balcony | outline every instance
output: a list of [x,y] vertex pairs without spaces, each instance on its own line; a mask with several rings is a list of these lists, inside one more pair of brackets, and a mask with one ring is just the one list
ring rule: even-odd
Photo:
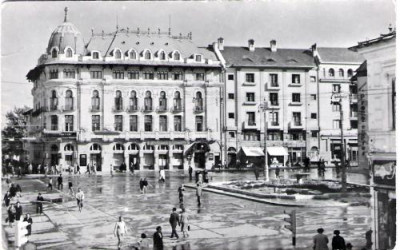
[[278,90],[280,89],[280,85],[276,82],[267,82],[266,85],[267,86],[267,90]]
[[62,106],[61,109],[63,112],[75,111],[75,107],[72,105],[64,105],[66,106]]
[[242,105],[249,106],[254,106],[258,104],[254,101],[246,101],[242,103],[244,104]]
[[298,121],[291,121],[290,123],[289,121],[288,128],[291,129],[304,129],[303,123],[302,123]]
[[267,122],[267,129],[280,129],[280,125],[279,122]]
[[250,129],[254,130],[257,129],[257,124],[254,122],[245,121],[244,123],[243,121],[243,129]]
[[72,138],[76,137],[76,131],[68,131],[50,130],[45,130],[44,128],[43,133],[43,135],[46,137],[67,138]]
[[89,109],[90,112],[99,112],[100,110],[100,106],[91,106]]
[[153,107],[151,106],[146,106],[142,107],[141,111],[144,112],[152,112],[153,111]]
[[165,106],[159,106],[156,108],[156,112],[161,113],[169,111],[167,110],[169,109]]
[[127,112],[131,113],[139,111],[139,107],[137,105],[135,106],[130,106],[126,109],[126,113]]
[[58,111],[58,105],[50,105],[50,107],[45,107],[46,109],[46,111],[53,112],[54,111]]
[[175,106],[171,108],[171,112],[176,113],[184,111],[183,110],[182,106]]
[[254,82],[243,82],[243,84],[241,85],[246,86],[256,86],[256,83]]
[[280,103],[276,102],[269,102],[271,101],[267,102],[267,109],[271,109],[272,110],[276,109],[280,109]]
[[286,147],[290,147],[294,148],[292,147],[298,148],[305,147],[306,145],[306,144],[305,140],[287,140],[283,143]]
[[204,110],[203,106],[194,106],[193,111],[195,113],[200,113],[204,112]]
[[291,106],[302,106],[303,103],[301,102],[296,102],[292,101],[288,104]]
[[115,105],[117,106],[113,106],[112,111],[115,112],[122,112],[123,110],[123,106],[121,105]]

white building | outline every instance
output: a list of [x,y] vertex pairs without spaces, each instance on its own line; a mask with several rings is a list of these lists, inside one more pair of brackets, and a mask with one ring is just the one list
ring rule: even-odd
[[88,164],[95,164],[98,171],[109,171],[110,166],[119,166],[124,162],[128,167],[131,163],[138,169],[180,169],[187,168],[189,164],[201,168],[209,168],[220,160],[220,101],[222,84],[220,80],[221,65],[211,48],[198,48],[191,40],[191,34],[184,36],[173,36],[168,32],[142,30],[118,29],[111,33],[93,33],[85,45],[81,33],[73,24],[67,21],[67,12],[64,22],[55,29],[51,35],[46,52],[40,58],[37,66],[28,73],[27,77],[34,85],[32,92],[34,98],[33,109],[29,118],[29,135],[25,144],[29,161],[39,163],[86,166]]

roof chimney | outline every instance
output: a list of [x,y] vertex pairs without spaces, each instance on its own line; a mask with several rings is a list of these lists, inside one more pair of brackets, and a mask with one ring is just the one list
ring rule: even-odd
[[220,37],[219,39],[218,37],[218,50],[223,51],[224,49],[224,38]]
[[311,48],[312,52],[312,56],[315,57],[317,56],[317,44],[316,43],[312,45]]
[[389,24],[389,28],[388,26],[389,32],[392,32],[393,28],[392,29],[392,24]]
[[270,43],[270,48],[272,52],[276,52],[277,50],[276,40],[271,40]]
[[255,49],[255,45],[254,47],[255,41],[253,39],[249,39],[251,40],[248,40],[248,47],[249,51],[252,51],[252,53]]

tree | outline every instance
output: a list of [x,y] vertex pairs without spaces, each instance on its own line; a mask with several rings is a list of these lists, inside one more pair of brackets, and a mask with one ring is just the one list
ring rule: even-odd
[[24,106],[26,107],[20,108],[14,108],[14,110],[7,112],[5,116],[6,118],[6,126],[1,130],[2,136],[2,153],[3,157],[7,155],[10,157],[15,156],[19,156],[21,162],[24,152],[22,139],[27,133],[27,125],[24,114],[24,113],[31,108]]

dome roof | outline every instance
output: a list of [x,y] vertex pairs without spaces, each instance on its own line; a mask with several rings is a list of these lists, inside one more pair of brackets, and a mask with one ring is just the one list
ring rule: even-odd
[[64,22],[56,28],[52,33],[48,43],[47,52],[49,54],[51,54],[51,50],[55,47],[58,48],[59,53],[63,54],[66,47],[71,47],[75,54],[83,54],[84,50],[84,44],[82,36],[79,30],[75,26],[75,25],[67,21],[67,11],[65,17]]

